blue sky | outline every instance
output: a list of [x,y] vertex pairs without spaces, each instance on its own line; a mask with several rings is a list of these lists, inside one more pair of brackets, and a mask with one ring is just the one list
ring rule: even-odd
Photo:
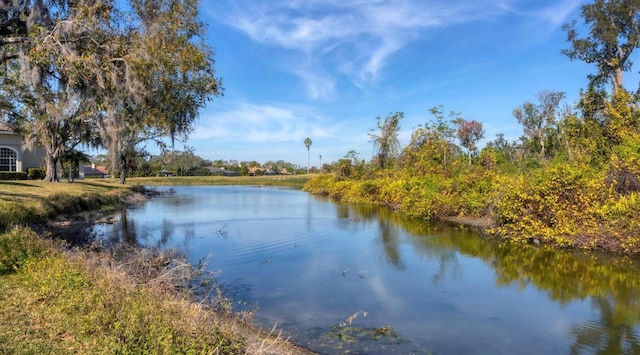
[[488,139],[492,140],[500,132],[513,141],[523,134],[511,111],[526,101],[535,101],[535,95],[542,90],[565,91],[567,95],[566,103],[575,104],[581,88],[587,87],[587,74],[596,69],[578,61],[572,61],[560,53],[568,44],[561,25],[574,19],[580,21],[579,12],[583,1],[569,0],[202,0],[201,16],[208,25],[207,43],[216,49],[216,69],[225,86],[224,96],[214,99],[201,111],[197,126],[188,143],[202,158],[247,161],[284,160],[306,167],[307,152],[303,142],[306,137],[312,138],[311,165],[327,162],[338,160],[351,150],[358,152],[361,158],[370,159],[373,152],[368,133],[376,124],[376,117],[384,118],[391,112],[402,111],[406,116],[401,122],[401,142],[406,145],[414,128],[431,120],[428,109],[444,104],[444,110],[460,112],[463,118],[482,122]]

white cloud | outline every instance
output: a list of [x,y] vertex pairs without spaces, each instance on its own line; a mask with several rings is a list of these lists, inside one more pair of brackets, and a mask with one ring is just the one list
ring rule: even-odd
[[[303,53],[308,59],[313,59],[317,66],[311,66],[296,60],[290,62],[289,70],[305,82],[309,97],[316,99],[332,98],[336,80],[333,76],[341,74],[358,86],[375,83],[391,57],[409,43],[423,36],[425,30],[492,18],[510,12],[512,0],[493,1],[489,0],[470,1],[464,0],[409,0],[379,1],[299,0],[261,2],[256,0],[230,0],[221,6],[228,6],[223,17],[217,19],[259,43]],[[215,18],[217,14],[209,13]]]
[[313,133],[314,137],[322,138],[335,136],[339,126],[323,126],[325,121],[311,110],[305,107],[300,107],[269,105],[259,105],[244,103],[236,104],[231,108],[224,108],[218,112],[204,112],[198,123],[198,127],[191,137],[192,140],[209,140],[214,139],[218,142],[227,142],[232,141],[238,143],[244,142],[251,143],[300,141]]
[[567,18],[571,15],[572,12],[582,4],[583,0],[565,0],[558,3],[552,5],[543,10],[540,14],[543,19],[550,24],[552,28],[556,28],[567,22]]
[[319,63],[309,63],[294,69],[295,74],[303,80],[308,94],[312,99],[329,99],[333,97],[335,83],[335,79],[324,70]]

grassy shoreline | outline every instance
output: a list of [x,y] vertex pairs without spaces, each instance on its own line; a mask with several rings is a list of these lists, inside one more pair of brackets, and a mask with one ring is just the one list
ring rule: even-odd
[[87,222],[124,205],[142,201],[138,185],[259,185],[300,187],[308,178],[297,176],[292,178],[258,177],[249,179],[236,177],[130,179],[127,185],[119,185],[115,179],[88,180],[55,184],[32,181],[0,181],[0,228],[5,231],[0,237],[0,353],[175,353],[234,354],[306,354],[311,353],[279,337],[277,332],[255,328],[246,314],[232,314],[224,297],[205,303],[199,302],[186,285],[197,272],[185,263],[180,255],[156,250],[105,250],[96,245],[74,246],[50,236],[55,235],[53,228],[74,221]]
[[222,176],[192,176],[178,177],[174,176],[170,177],[149,177],[131,178],[127,180],[129,184],[136,184],[148,186],[173,186],[206,185],[247,185],[270,186],[281,186],[302,189],[306,183],[315,175],[313,174],[304,174],[300,175],[253,176],[232,176],[228,177]]

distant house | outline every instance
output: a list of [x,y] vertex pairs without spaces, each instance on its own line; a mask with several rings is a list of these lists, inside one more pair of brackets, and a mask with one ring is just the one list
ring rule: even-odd
[[103,178],[108,176],[109,172],[106,166],[100,165],[96,166],[95,164],[91,164],[91,166],[84,166],[82,167],[83,175],[81,174],[80,178]]
[[223,167],[208,167],[209,172],[211,175],[224,176],[237,176],[240,174],[236,171],[230,170],[228,170]]
[[249,176],[263,175],[263,171],[264,170],[259,167],[250,167],[249,169],[248,167],[248,172]]
[[42,168],[45,154],[42,148],[27,149],[21,135],[15,133],[4,124],[0,123],[0,171],[4,171],[27,172],[27,169],[32,168]]

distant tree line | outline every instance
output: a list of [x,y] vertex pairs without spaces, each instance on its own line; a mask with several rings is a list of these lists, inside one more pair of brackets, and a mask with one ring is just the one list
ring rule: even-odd
[[[133,166],[128,172],[128,177],[142,177],[161,176],[168,173],[175,176],[199,176],[222,175],[222,171],[234,173],[228,175],[247,176],[302,174],[308,172],[305,167],[281,160],[260,163],[256,161],[225,160],[221,159],[211,160],[199,157],[191,147],[186,146],[184,150],[167,150],[159,155],[151,156],[136,156]],[[111,166],[110,155],[106,154],[100,154],[89,159],[94,165]],[[318,167],[312,167],[311,172],[319,172]]]

